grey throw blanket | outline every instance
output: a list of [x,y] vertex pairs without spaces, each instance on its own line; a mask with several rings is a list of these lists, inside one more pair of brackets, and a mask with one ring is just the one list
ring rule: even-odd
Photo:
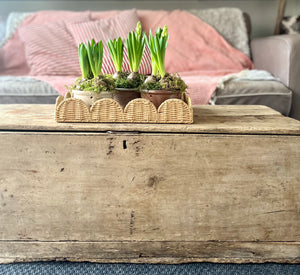
[[26,96],[31,96],[36,95],[43,96],[54,95],[58,95],[58,92],[49,84],[45,82],[29,77],[2,76],[0,76],[0,96],[21,96],[19,95]]
[[246,24],[243,13],[240,9],[234,8],[216,8],[212,9],[206,9],[202,10],[194,9],[187,11],[198,17],[205,22],[210,25],[218,31],[232,46],[246,54],[248,56],[250,56],[249,39]]

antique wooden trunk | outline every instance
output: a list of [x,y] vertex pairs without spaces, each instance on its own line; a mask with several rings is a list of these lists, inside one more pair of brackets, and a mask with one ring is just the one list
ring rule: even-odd
[[267,107],[259,106],[198,106],[194,108],[194,123],[189,125],[161,124],[143,124],[55,123],[54,118],[54,105],[1,105],[0,110],[0,263],[24,261],[57,260],[104,262],[129,262],[172,263],[211,261],[216,262],[300,262],[300,122],[283,116]]

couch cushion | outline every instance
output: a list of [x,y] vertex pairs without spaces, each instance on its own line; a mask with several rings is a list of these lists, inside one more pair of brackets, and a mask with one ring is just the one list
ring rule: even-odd
[[83,13],[75,13],[74,15],[67,18],[59,19],[55,22],[33,25],[22,26],[18,29],[20,37],[25,44],[25,50],[27,61],[30,67],[30,75],[81,75],[78,57],[78,47],[73,43],[73,38],[66,26],[67,22],[80,22],[89,20],[89,12],[85,12]]
[[241,80],[239,81],[229,81],[224,84],[224,88],[217,88],[212,97],[211,102],[212,104],[221,105],[264,105],[272,108],[278,111],[284,115],[288,115],[290,111],[292,99],[292,91],[280,82],[278,81],[270,81],[266,80],[262,81]]
[[0,104],[16,104],[20,103],[25,104],[35,103],[40,104],[54,104],[59,93],[49,84],[45,82],[35,79],[28,77],[0,76]]

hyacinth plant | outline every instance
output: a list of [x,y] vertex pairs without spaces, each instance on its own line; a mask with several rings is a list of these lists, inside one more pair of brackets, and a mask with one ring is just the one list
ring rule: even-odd
[[[102,41],[100,41],[97,43],[96,44],[94,39],[92,39],[90,43],[90,41],[87,42],[86,47],[87,54],[91,70],[94,77],[95,78],[101,75],[102,66],[103,56],[103,45]],[[80,55],[79,53],[79,57],[80,59]]]
[[114,80],[121,77],[123,60],[123,55],[124,45],[122,40],[120,37],[117,39],[109,40],[108,43],[109,52],[116,70],[115,74],[113,76]]
[[144,80],[144,76],[138,73],[139,68],[141,64],[142,59],[145,48],[145,43],[146,37],[145,33],[142,32],[142,29],[141,22],[138,22],[135,30],[131,32],[128,34],[128,38],[126,40],[126,45],[129,63],[130,68],[131,72],[128,76],[128,80],[135,84],[133,86],[138,87]]
[[94,39],[87,42],[87,44],[81,43],[78,48],[79,61],[82,74],[82,76],[77,79],[70,87],[66,87],[70,90],[74,90],[89,91],[99,93],[103,91],[113,91],[115,87],[113,79],[110,75],[105,75],[101,74],[103,58],[103,45],[102,41],[96,43]]
[[81,43],[78,48],[79,61],[82,74],[82,77],[85,79],[91,79],[92,77],[92,73],[88,56],[87,51],[86,45],[83,43]]
[[129,89],[136,88],[144,81],[145,78],[146,77],[138,73],[145,47],[145,34],[142,33],[142,28],[140,22],[138,22],[135,30],[129,33],[126,42],[126,46],[131,73],[122,71],[124,44],[121,38],[115,39],[110,39],[108,42],[108,48],[116,71],[113,76],[117,88],[125,88]]
[[142,33],[142,29],[141,24],[142,23],[138,22],[135,31],[130,32],[126,41],[126,46],[128,54],[130,68],[132,73],[131,72],[131,77],[133,78],[137,76],[139,67],[140,67],[141,62],[145,47],[145,34]]
[[117,39],[113,39],[108,41],[108,48],[116,71],[112,76],[115,81],[116,88],[130,88],[134,87],[134,86],[131,80],[130,82],[127,77],[128,77],[129,73],[127,72],[123,72],[122,69],[123,59],[124,45],[122,40],[120,37]]
[[147,45],[150,51],[152,63],[152,76],[157,76],[158,72],[162,79],[166,75],[165,64],[165,55],[168,41],[169,37],[167,26],[165,25],[163,30],[160,28],[157,29],[155,37],[154,35],[153,37],[150,29],[149,36],[149,40],[146,40]]
[[148,40],[146,38],[146,43],[150,51],[152,64],[152,74],[146,79],[144,83],[141,87],[144,90],[159,90],[164,89],[171,90],[175,92],[183,92],[186,90],[187,86],[183,80],[182,80],[178,74],[174,74],[172,75],[166,72],[165,65],[165,57],[168,41],[169,40],[168,27],[165,25],[163,29],[157,28],[155,35],[153,36],[150,29]]

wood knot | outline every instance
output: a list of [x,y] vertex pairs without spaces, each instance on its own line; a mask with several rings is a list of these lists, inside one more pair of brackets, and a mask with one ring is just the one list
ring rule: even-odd
[[151,177],[148,179],[147,186],[151,188],[156,186],[162,179],[163,181],[163,178],[162,177],[154,176],[152,177]]

